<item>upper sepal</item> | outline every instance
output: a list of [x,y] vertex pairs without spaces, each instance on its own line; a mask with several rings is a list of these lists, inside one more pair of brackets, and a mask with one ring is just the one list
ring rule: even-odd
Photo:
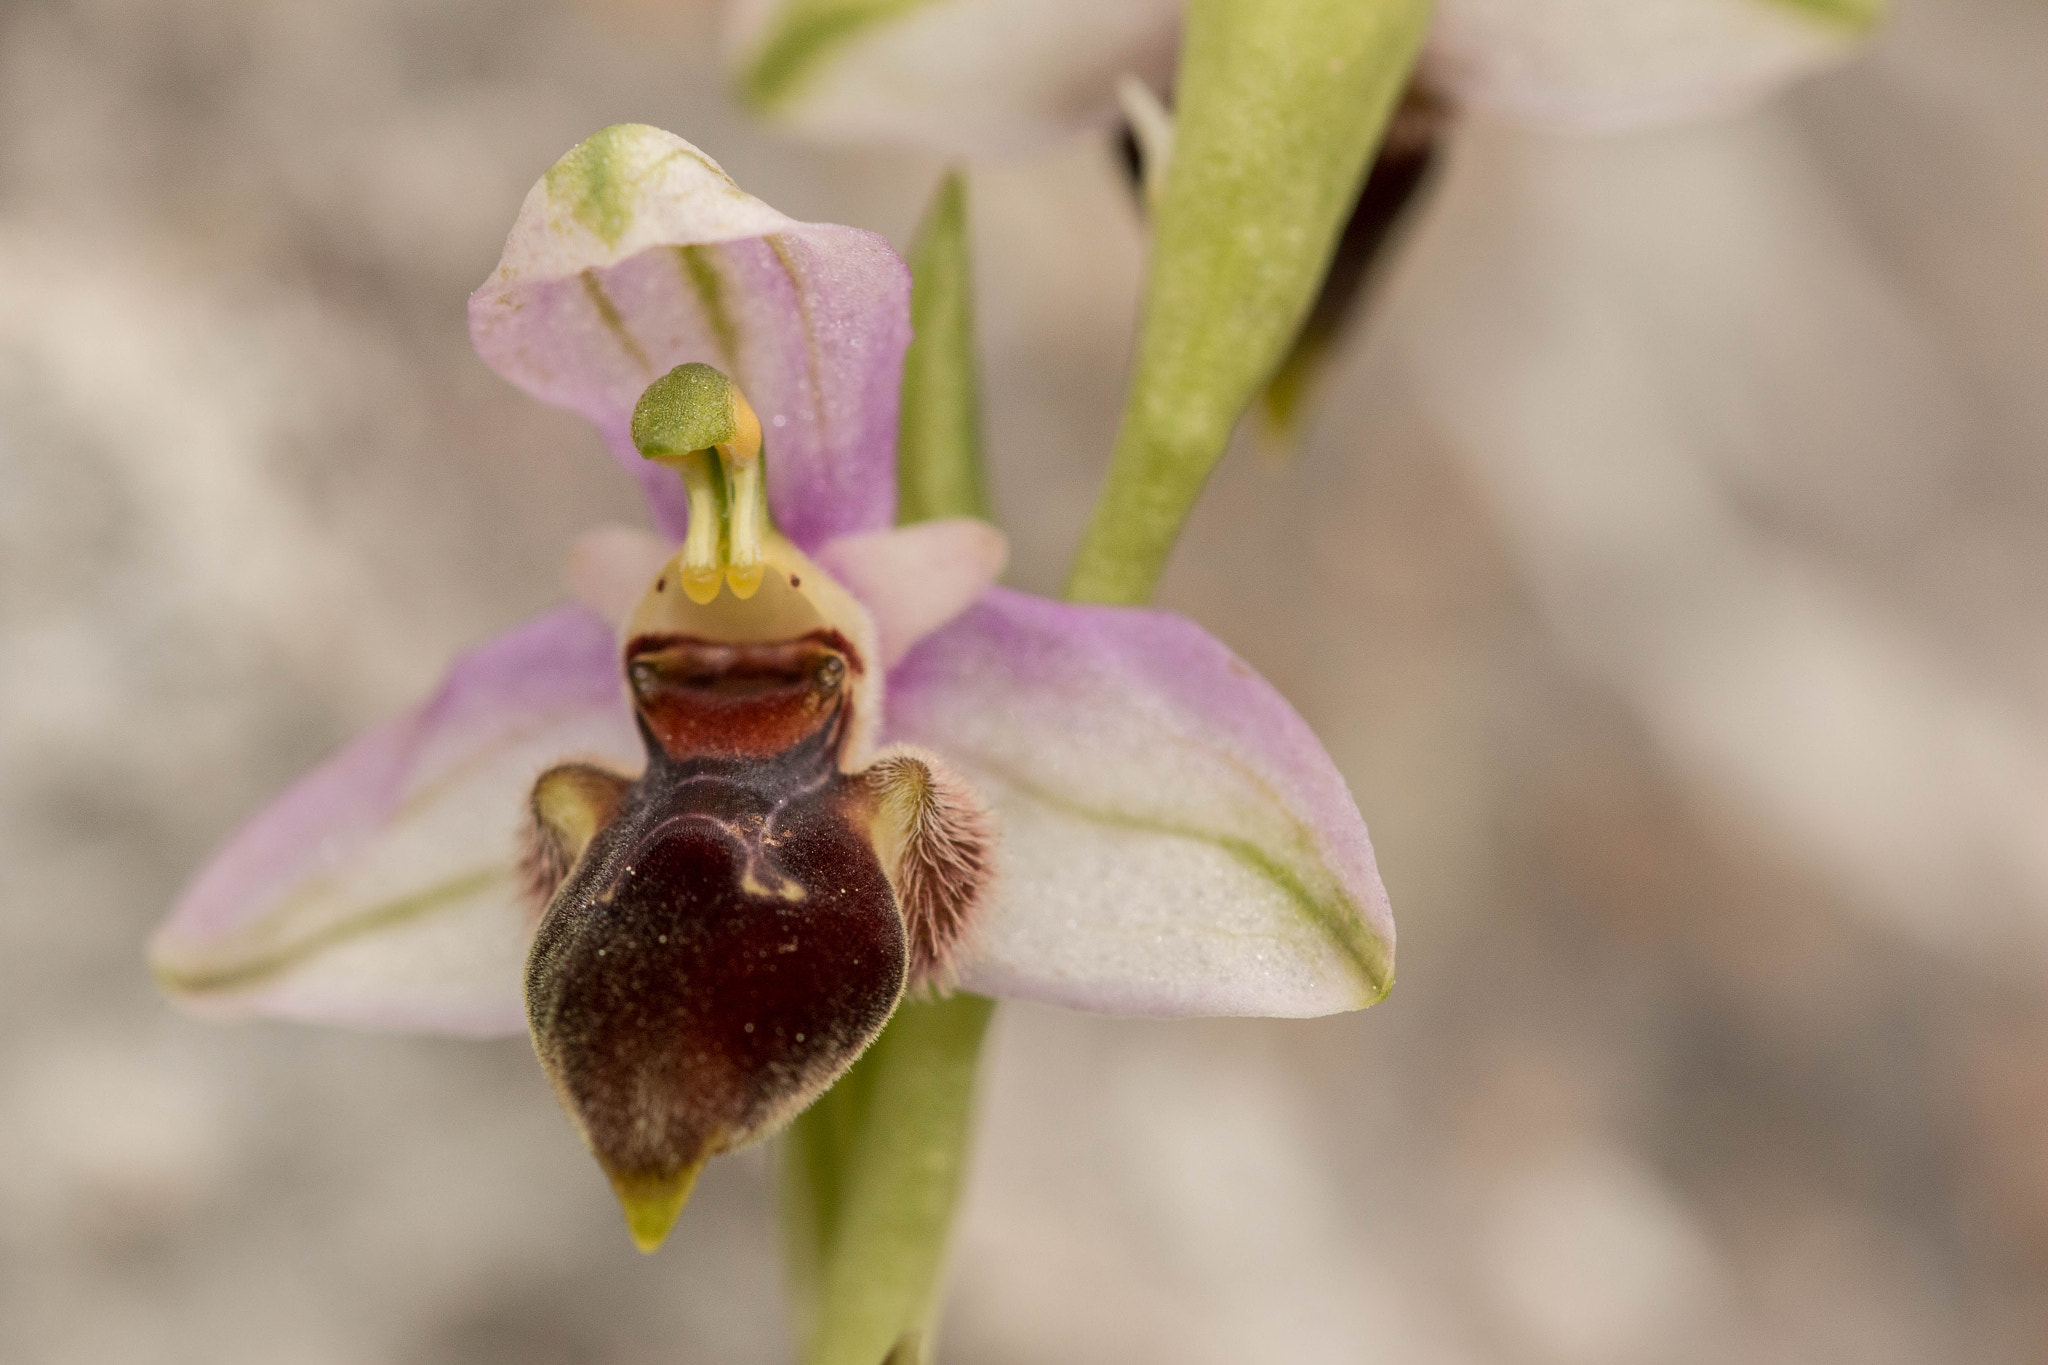
[[887,736],[927,745],[955,764],[993,806],[1002,834],[995,892],[959,981],[968,990],[1122,1013],[1311,1016],[1370,1005],[1391,985],[1395,931],[1364,824],[1341,777],[1305,723],[1266,682],[1192,622],[1162,611],[1063,604],[995,588],[963,616],[919,645],[891,676]]
[[478,356],[529,394],[588,416],[647,490],[659,525],[680,538],[687,519],[680,486],[672,472],[645,464],[633,449],[628,430],[635,403],[652,381],[687,362],[709,363],[733,379],[760,417],[766,443],[769,502],[779,527],[800,545],[814,546],[836,535],[885,527],[893,520],[896,402],[909,327],[909,272],[882,237],[855,228],[797,222],[742,191],[713,160],[681,138],[644,125],[618,125],[601,131],[565,155],[528,193],[497,269],[469,301],[470,331]]

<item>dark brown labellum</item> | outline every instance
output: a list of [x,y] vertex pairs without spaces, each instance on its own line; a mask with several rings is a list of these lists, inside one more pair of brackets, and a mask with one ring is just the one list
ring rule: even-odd
[[[675,638],[635,639],[625,659],[650,756],[647,772],[619,795],[614,816],[593,834],[548,903],[529,958],[526,999],[535,1047],[564,1104],[617,1187],[637,1239],[658,1243],[704,1159],[773,1130],[830,1084],[883,1028],[904,988],[909,954],[904,922],[872,841],[873,797],[837,767],[847,671],[860,666],[842,641],[822,635],[776,645],[725,645]],[[564,768],[545,776],[536,790],[536,813],[550,793]]]
[[631,616],[622,664],[649,762],[637,780],[572,761],[543,773],[533,789],[525,867],[541,918],[529,957],[526,996],[534,1047],[564,1106],[614,1184],[636,1241],[650,1251],[665,1237],[706,1158],[773,1133],[840,1076],[884,1026],[908,986],[948,987],[994,872],[994,830],[977,796],[934,755],[902,747],[867,753],[880,688],[863,655],[874,630],[851,595],[784,541],[770,540],[773,569],[747,598],[721,592],[708,603],[664,589],[682,556],[670,562]]

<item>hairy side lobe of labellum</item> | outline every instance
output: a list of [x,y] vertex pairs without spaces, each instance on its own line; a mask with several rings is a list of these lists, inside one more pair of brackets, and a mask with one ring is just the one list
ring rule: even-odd
[[[547,771],[533,789],[528,874],[546,903],[527,966],[527,1010],[536,1051],[564,1106],[616,1188],[636,1242],[649,1251],[665,1237],[706,1159],[773,1133],[833,1082],[880,1032],[910,982],[941,981],[987,884],[992,836],[975,795],[925,755],[891,750],[860,771],[847,772],[860,704],[871,695],[861,648],[822,611],[806,620],[801,572],[784,572],[774,587],[740,609],[728,595],[707,606],[666,592],[680,561],[673,561],[636,617],[623,660],[649,763],[636,781],[576,763]],[[806,627],[790,638],[760,638],[764,631]]]

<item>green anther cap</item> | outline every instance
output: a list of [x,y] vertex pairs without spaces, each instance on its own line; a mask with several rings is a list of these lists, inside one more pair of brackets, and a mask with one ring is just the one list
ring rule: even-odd
[[763,545],[769,526],[761,459],[762,435],[759,419],[736,385],[711,365],[695,362],[678,366],[646,388],[635,407],[629,430],[641,456],[674,469],[681,476],[689,503],[689,523],[681,558],[681,585],[693,602],[709,603],[725,582],[741,600],[752,596],[763,576]]
[[672,460],[696,451],[731,445],[742,435],[739,409],[745,404],[729,377],[708,364],[693,362],[676,367],[646,388],[635,407],[630,428],[633,442],[644,458],[656,461]]

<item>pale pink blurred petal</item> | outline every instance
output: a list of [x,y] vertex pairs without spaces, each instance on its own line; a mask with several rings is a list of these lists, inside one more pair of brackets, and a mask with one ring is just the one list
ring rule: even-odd
[[538,618],[458,659],[435,694],[416,709],[366,733],[298,782],[236,833],[189,885],[150,945],[153,970],[172,995],[208,1013],[270,1015],[363,1026],[480,1035],[515,1033],[524,1029],[523,966],[533,915],[519,889],[517,837],[531,781],[547,766],[576,756],[637,772],[642,753],[623,693],[612,629],[594,614],[572,606]]
[[931,746],[971,778],[1000,815],[1003,843],[1000,887],[962,979],[967,989],[1109,1011],[1157,1015],[1317,1015],[1370,1005],[1391,983],[1395,930],[1366,829],[1340,774],[1305,723],[1262,678],[1191,621],[1165,612],[1059,603],[997,588],[950,626],[927,638],[890,677],[889,738]]
[[[1117,81],[1130,74],[1154,89],[1169,90],[1184,0],[931,0],[913,6],[873,6],[853,23],[840,10],[785,0],[740,0],[729,11],[727,45],[742,94],[758,112],[819,139],[905,142],[963,156],[1016,156],[1118,121]],[[1737,110],[1851,53],[1881,17],[1885,0],[1439,0],[1422,66],[1429,84],[1456,103],[1516,121],[1563,129],[1600,132]]]
[[1007,539],[994,527],[975,518],[946,518],[836,540],[818,551],[814,558],[864,603],[876,624],[885,668],[901,661],[918,641],[958,616],[982,596],[1002,572],[1008,557]]
[[1797,78],[1840,60],[1854,50],[1881,12],[1881,0],[1810,3],[1805,0],[1438,0],[1421,68],[1428,83],[1462,107],[1479,109],[1513,121],[1571,131],[1608,131],[1725,113],[1753,104]]
[[1025,154],[1077,133],[1112,126],[1118,117],[1115,81],[1129,73],[1160,89],[1170,86],[1183,0],[933,0],[910,6],[871,7],[867,22],[845,23],[840,15],[796,0],[742,0],[731,9],[727,40],[742,95],[758,112],[805,133],[834,140],[901,141],[960,156]]
[[617,628],[622,627],[656,575],[675,551],[674,545],[663,538],[635,528],[611,525],[598,527],[578,537],[569,550],[564,575],[573,596]]

